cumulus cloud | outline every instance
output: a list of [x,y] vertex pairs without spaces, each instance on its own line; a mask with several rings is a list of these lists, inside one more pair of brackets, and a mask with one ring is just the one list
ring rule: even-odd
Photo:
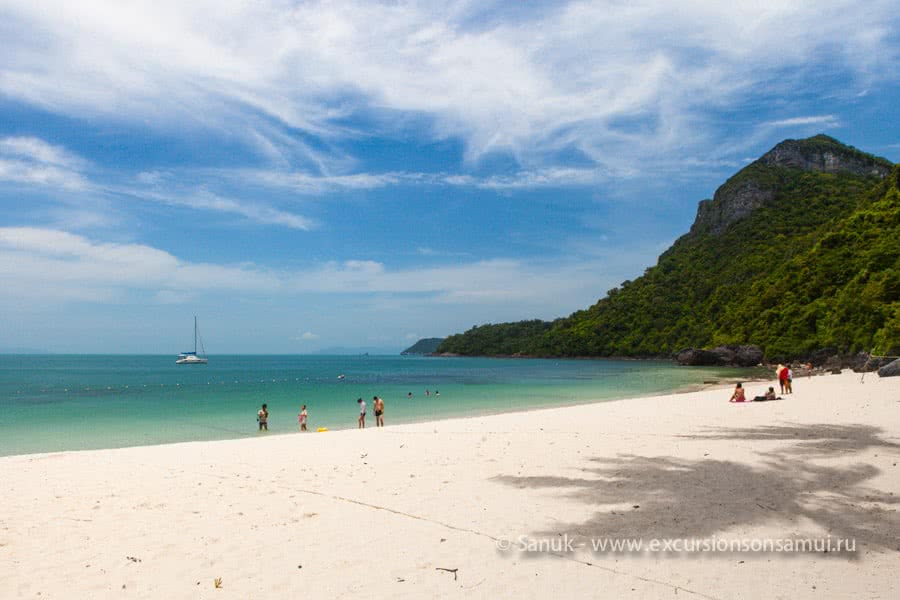
[[[104,301],[134,290],[157,292],[159,301],[170,301],[191,292],[203,290],[276,290],[280,284],[279,279],[263,270],[240,265],[228,266],[186,262],[165,251],[141,244],[110,243],[96,242],[86,237],[63,231],[35,228],[0,228],[0,276],[7,296],[43,297],[48,300],[89,299]],[[47,298],[47,290],[53,290],[55,298]]]
[[[253,296],[292,297],[303,294],[396,295],[422,295],[442,304],[495,304],[513,301],[550,306],[570,306],[574,294],[592,298],[604,271],[601,260],[542,263],[508,259],[482,260],[447,266],[425,266],[395,269],[376,261],[364,260],[325,263],[294,270],[274,270],[250,264],[212,264],[191,262],[165,251],[142,244],[97,242],[87,237],[59,230],[32,228],[0,228],[0,279],[5,297],[44,297],[45,301],[71,300],[108,302],[134,292],[149,293],[160,303],[182,303],[200,293],[212,291],[227,291]],[[54,290],[51,298],[46,297],[46,290]]]

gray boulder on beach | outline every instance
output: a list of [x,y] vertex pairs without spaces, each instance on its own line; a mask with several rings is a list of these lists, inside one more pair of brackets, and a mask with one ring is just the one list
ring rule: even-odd
[[878,370],[878,376],[883,377],[900,376],[900,359],[897,359],[879,369]]

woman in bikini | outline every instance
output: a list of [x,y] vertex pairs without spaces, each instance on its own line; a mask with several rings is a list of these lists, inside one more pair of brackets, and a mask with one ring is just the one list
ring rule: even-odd
[[743,388],[741,383],[737,383],[734,391],[729,401],[734,403],[746,401],[745,396],[745,392]]

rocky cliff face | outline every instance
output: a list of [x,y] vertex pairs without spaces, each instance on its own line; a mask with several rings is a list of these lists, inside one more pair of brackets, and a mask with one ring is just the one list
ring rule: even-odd
[[755,181],[747,180],[725,190],[725,184],[717,190],[712,200],[703,200],[699,203],[697,215],[690,231],[692,233],[708,231],[715,235],[721,235],[729,225],[745,217],[758,208],[765,204],[773,198],[773,191],[765,188]]
[[787,140],[779,144],[759,159],[762,164],[771,166],[791,168],[809,171],[832,172],[848,172],[858,176],[865,176],[883,178],[890,174],[891,162],[862,152],[825,135],[819,135],[805,140]]
[[772,200],[777,182],[766,176],[754,176],[778,168],[834,173],[848,172],[857,176],[883,178],[890,173],[892,165],[889,161],[862,152],[825,135],[819,135],[803,140],[787,140],[779,144],[756,161],[730,179],[717,190],[712,200],[704,200],[699,203],[697,215],[691,230],[692,234],[704,232],[721,235],[729,225],[743,218]]

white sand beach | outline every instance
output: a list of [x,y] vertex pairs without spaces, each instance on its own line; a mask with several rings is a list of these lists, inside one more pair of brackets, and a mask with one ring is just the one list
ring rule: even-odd
[[[794,394],[773,403],[728,404],[731,388],[501,415],[398,426],[388,428],[272,436],[251,439],[0,458],[0,595],[4,598],[285,598],[289,597],[680,598],[900,598],[900,379],[847,373],[797,379]],[[684,538],[759,543],[752,540],[827,538],[855,540],[855,552],[595,552],[590,544],[606,539],[657,538],[671,545]],[[748,397],[763,393],[765,384],[747,384]]]

